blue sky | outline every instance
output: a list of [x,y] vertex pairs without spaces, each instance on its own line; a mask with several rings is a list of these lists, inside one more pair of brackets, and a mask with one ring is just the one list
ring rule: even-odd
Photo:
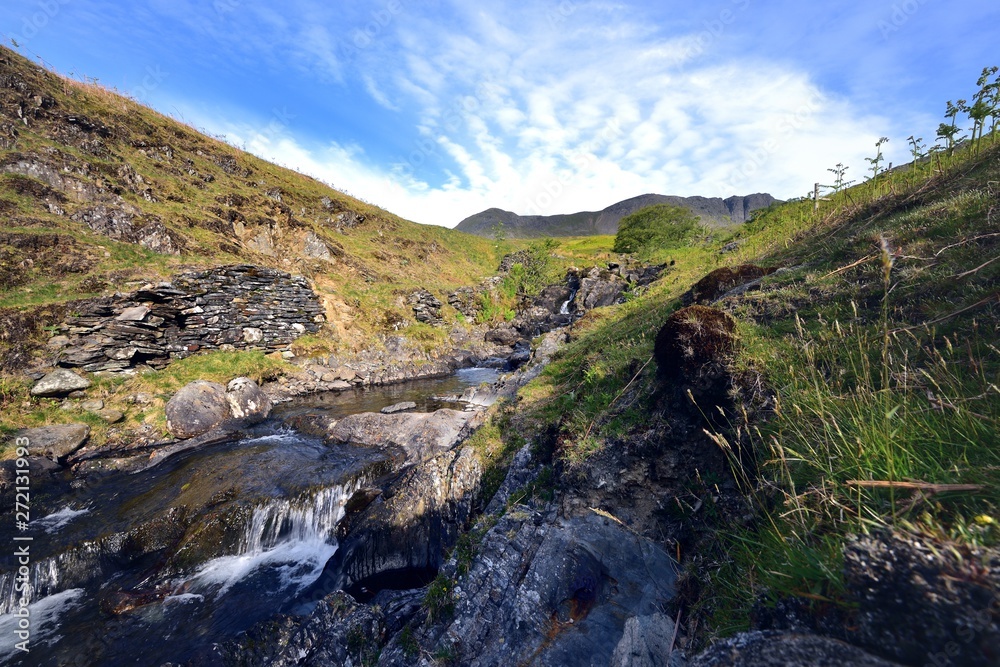
[[907,137],[913,133],[932,143],[947,100],[970,97],[982,66],[1000,64],[1000,4],[992,0],[847,0],[836,2],[725,0],[704,3],[561,0],[480,3],[455,0],[381,0],[354,2],[231,0],[6,0],[0,19],[0,38],[63,73],[94,78],[185,122],[278,163],[318,177],[347,192],[418,222],[453,226],[470,214],[494,206],[525,214],[549,214],[598,209],[642,193],[719,196],[765,191],[783,198],[802,196],[839,161],[849,165],[848,177],[861,178],[879,136],[890,136],[885,156],[897,164],[908,159]]

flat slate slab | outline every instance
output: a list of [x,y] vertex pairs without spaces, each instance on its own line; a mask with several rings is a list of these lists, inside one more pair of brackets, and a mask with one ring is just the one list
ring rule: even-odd
[[30,392],[32,396],[45,397],[52,397],[63,396],[75,391],[87,389],[91,386],[90,380],[65,369],[57,369],[47,374],[33,386]]

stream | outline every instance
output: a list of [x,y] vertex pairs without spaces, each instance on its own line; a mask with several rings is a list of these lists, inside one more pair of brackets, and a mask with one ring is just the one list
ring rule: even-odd
[[[307,613],[326,592],[317,582],[337,548],[335,530],[353,493],[389,472],[386,456],[375,450],[346,446],[329,447],[322,439],[295,431],[283,422],[291,417],[315,415],[336,418],[359,412],[374,412],[401,401],[414,401],[419,412],[460,405],[437,397],[460,395],[465,388],[498,379],[495,369],[471,368],[445,378],[308,396],[275,406],[270,418],[235,440],[179,454],[140,474],[113,473],[85,480],[32,481],[31,513],[30,540],[30,654],[15,649],[19,619],[10,613],[24,593],[16,580],[17,561],[12,548],[0,560],[0,665],[160,665],[164,663],[218,664],[216,645],[279,613]],[[15,546],[12,515],[0,526],[0,541]]]

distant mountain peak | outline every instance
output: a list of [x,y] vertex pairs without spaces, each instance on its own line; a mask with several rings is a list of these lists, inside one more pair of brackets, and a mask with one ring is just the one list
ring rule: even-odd
[[683,197],[647,193],[618,202],[600,211],[542,216],[538,215],[521,215],[495,207],[473,215],[460,222],[455,229],[480,236],[491,236],[497,223],[502,223],[505,235],[517,238],[527,238],[551,236],[579,236],[616,234],[620,219],[647,206],[664,203],[682,206],[689,209],[701,218],[704,223],[711,226],[721,226],[744,223],[755,210],[767,207],[778,200],[766,193],[757,193],[743,196],[735,195],[727,198]]

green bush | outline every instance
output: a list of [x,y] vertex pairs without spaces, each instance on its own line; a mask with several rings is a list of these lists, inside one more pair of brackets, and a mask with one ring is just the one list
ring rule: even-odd
[[675,248],[683,245],[699,228],[699,218],[686,208],[665,204],[658,204],[641,209],[620,221],[613,248],[614,252],[623,253],[642,253],[667,248]]

